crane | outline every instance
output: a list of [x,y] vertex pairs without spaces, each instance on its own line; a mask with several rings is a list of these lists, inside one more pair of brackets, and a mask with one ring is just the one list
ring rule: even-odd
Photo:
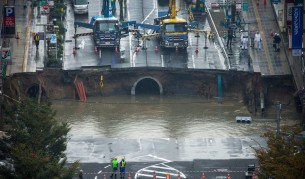
[[[107,0],[103,0],[102,15],[98,16],[93,16],[90,21],[90,23],[76,22],[74,22],[75,29],[75,33],[74,37],[75,39],[78,37],[83,36],[87,36],[92,35],[93,37],[94,42],[95,46],[97,49],[109,47],[114,47],[117,49],[121,48],[120,47],[120,39],[129,35],[128,26],[130,26],[136,23],[135,21],[128,21],[120,23],[118,19],[119,18],[114,17],[112,13],[112,8],[111,3]],[[76,34],[76,28],[78,27],[83,27],[88,28],[93,30],[93,32],[87,33]],[[76,44],[76,39],[75,41],[75,46]]]
[[180,4],[178,9],[177,10],[177,5],[176,0],[169,0],[169,8],[168,12],[159,12],[158,17],[154,19],[154,24],[136,23],[136,26],[153,30],[152,34],[141,35],[143,40],[153,38],[157,38],[161,47],[168,48],[180,48],[185,50],[188,46],[188,32],[192,30],[194,32],[194,28],[198,26],[198,22],[189,22],[188,23],[186,19],[180,18],[176,15],[182,8],[181,9],[182,0],[180,0]]

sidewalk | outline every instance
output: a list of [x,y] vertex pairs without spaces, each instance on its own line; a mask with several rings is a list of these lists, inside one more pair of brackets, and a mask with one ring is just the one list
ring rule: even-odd
[[[284,34],[282,34],[282,43],[283,49],[284,49],[287,56],[290,67],[291,70],[293,75],[295,84],[297,89],[296,89],[297,91],[302,90],[305,85],[304,81],[304,77],[302,60],[297,58],[293,57],[291,51],[288,50],[288,36]],[[278,15],[276,12],[280,8],[279,5],[275,4],[273,4],[273,9],[275,14]],[[283,23],[279,21],[278,21],[278,23]]]
[[15,15],[16,33],[16,37],[8,38],[4,38],[3,40],[3,44],[6,44],[2,47],[10,47],[11,49],[11,53],[12,53],[11,58],[12,64],[7,66],[6,75],[8,76],[12,74],[22,72],[23,63],[24,59],[26,43],[26,35],[29,18],[28,14],[29,14],[31,10],[27,8],[24,8],[24,1],[22,0],[10,0],[7,5],[14,6],[15,6]]
[[[262,40],[261,47],[262,45],[261,51],[250,47],[248,42],[248,50],[241,50],[240,47],[241,42],[240,37],[239,28],[236,32],[236,36],[233,40],[232,45],[232,51],[226,47],[226,38],[222,38],[226,51],[229,56],[229,60],[231,65],[231,69],[235,70],[244,71],[251,71],[261,73],[262,76],[274,76],[291,75],[291,73],[289,65],[284,48],[283,43],[281,45],[281,52],[275,52],[272,46],[273,44],[273,39],[271,33],[279,32],[279,28],[277,24],[277,19],[273,12],[272,5],[268,1],[265,7],[262,0],[261,0],[259,5],[256,4],[256,0],[250,0],[248,4],[248,11],[243,11],[242,14],[243,21],[242,22],[242,29],[246,31],[251,30],[259,31],[261,35]],[[220,8],[220,10],[212,15],[218,31],[221,37],[226,33],[228,29],[223,27],[225,26],[220,23],[225,20],[218,17],[225,17],[218,14],[224,14],[224,10]]]
[[7,66],[6,74],[7,76],[11,75],[15,73],[26,72],[36,72],[36,68],[43,68],[44,42],[42,39],[40,42],[38,53],[36,53],[36,49],[33,43],[33,39],[32,34],[34,32],[43,32],[43,26],[36,26],[37,23],[42,23],[42,24],[47,22],[47,16],[41,16],[41,18],[37,18],[37,7],[32,9],[30,6],[31,2],[27,1],[25,9],[24,5],[25,1],[23,0],[9,0],[8,5],[15,6],[15,16],[16,32],[16,36],[11,38],[7,38],[3,39],[6,47],[11,47],[12,57],[12,64]]

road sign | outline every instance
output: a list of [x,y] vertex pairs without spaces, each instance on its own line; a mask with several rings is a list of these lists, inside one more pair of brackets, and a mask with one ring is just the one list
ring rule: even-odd
[[242,5],[243,11],[248,11],[248,3],[244,2],[246,3],[243,3],[243,7]]
[[241,3],[236,3],[236,11],[240,11],[238,12],[242,11],[242,7]]
[[49,9],[49,5],[48,4],[44,4],[43,7],[44,10],[48,10]]
[[57,43],[57,39],[56,34],[51,34],[50,43],[54,43],[53,44]]

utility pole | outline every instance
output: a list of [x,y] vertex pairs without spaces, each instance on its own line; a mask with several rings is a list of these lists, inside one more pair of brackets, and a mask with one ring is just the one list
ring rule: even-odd
[[36,26],[43,26],[44,32],[44,59],[46,62],[47,58],[47,49],[46,48],[47,44],[46,41],[47,43],[46,36],[46,30],[47,26],[54,26],[54,24],[36,24]]
[[277,100],[276,107],[276,119],[277,127],[276,134],[278,135],[280,132],[280,126],[281,116],[282,104],[278,101]]

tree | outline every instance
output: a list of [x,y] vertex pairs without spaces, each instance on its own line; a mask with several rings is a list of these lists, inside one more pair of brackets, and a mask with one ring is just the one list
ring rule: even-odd
[[7,135],[4,139],[0,149],[7,154],[7,155],[12,161],[14,167],[14,171],[7,171],[8,169],[4,172],[7,178],[31,178],[35,179],[42,178],[57,178],[66,179],[73,178],[76,170],[79,165],[78,161],[71,164],[72,165],[67,166],[65,153],[68,138],[67,135],[70,129],[67,123],[60,123],[54,119],[55,112],[51,107],[51,103],[43,103],[39,104],[31,100],[26,100],[13,107],[7,108],[7,113],[9,118],[11,129],[7,131]]
[[301,179],[305,178],[305,144],[304,140],[299,140],[296,136],[300,133],[301,129],[295,126],[291,127],[286,126],[282,127],[281,131],[278,135],[274,132],[269,131],[264,134],[263,137],[266,137],[267,141],[268,149],[262,147],[258,148],[254,148],[259,165],[260,170],[258,174],[259,178],[265,178],[272,177],[278,179]]

